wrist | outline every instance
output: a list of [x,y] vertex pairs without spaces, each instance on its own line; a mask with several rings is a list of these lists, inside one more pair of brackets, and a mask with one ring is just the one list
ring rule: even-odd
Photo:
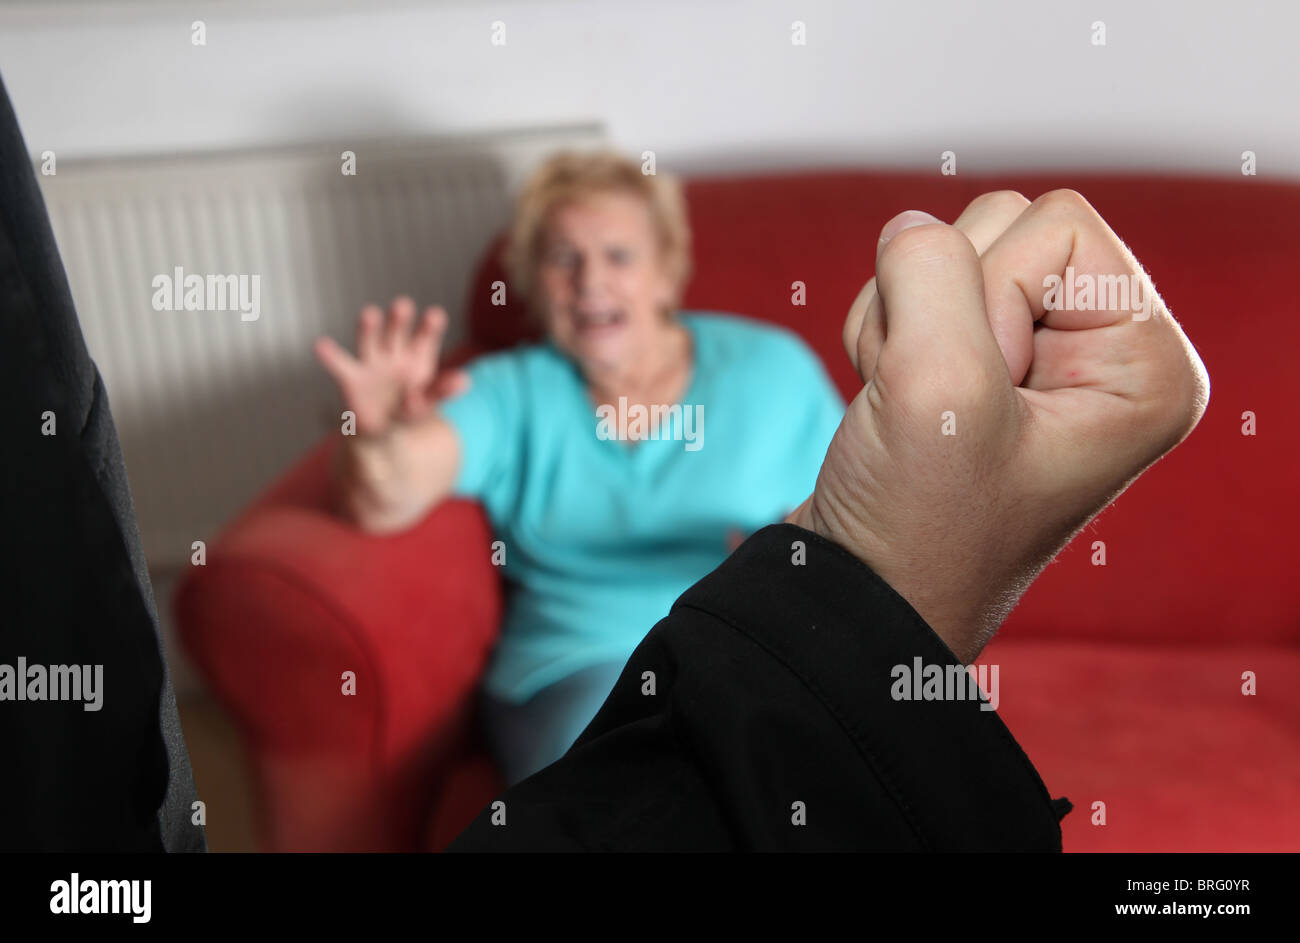
[[[868,567],[908,603],[963,664],[973,662],[1005,616],[996,604],[986,604],[986,594],[945,572],[938,559],[930,566],[919,559],[903,560],[889,550],[889,542],[879,538],[868,528],[853,521],[844,521],[821,505],[814,494],[788,515],[785,522],[807,529],[842,548]],[[993,593],[993,599],[1018,598],[1019,593]]]
[[360,509],[387,503],[386,496],[397,474],[400,451],[400,433],[395,425],[381,433],[358,434],[345,437],[339,456],[339,483],[343,502],[355,518]]

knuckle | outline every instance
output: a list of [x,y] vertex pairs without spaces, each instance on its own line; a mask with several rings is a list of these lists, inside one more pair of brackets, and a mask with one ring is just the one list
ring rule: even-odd
[[1041,210],[1070,215],[1095,215],[1095,210],[1082,194],[1076,190],[1068,188],[1059,188],[1044,193],[1033,202],[1032,206]]
[[1187,351],[1180,360],[1178,382],[1172,385],[1177,392],[1170,400],[1171,415],[1170,420],[1172,428],[1180,440],[1189,434],[1200,421],[1208,405],[1209,395],[1209,376],[1200,358],[1192,351]]
[[1023,195],[1017,191],[1009,189],[984,192],[970,202],[967,209],[995,215],[1011,215],[1022,211],[1030,205],[1030,201]]
[[1161,351],[1153,356],[1145,371],[1142,387],[1153,392],[1144,398],[1142,409],[1154,438],[1159,441],[1161,453],[1171,449],[1189,435],[1200,421],[1207,407],[1210,393],[1209,376],[1201,359],[1189,342],[1180,333],[1172,336],[1169,342],[1161,345]]
[[901,264],[916,264],[947,263],[974,251],[966,237],[958,230],[945,224],[926,224],[905,229],[895,235],[882,249],[879,262],[880,268],[888,268]]

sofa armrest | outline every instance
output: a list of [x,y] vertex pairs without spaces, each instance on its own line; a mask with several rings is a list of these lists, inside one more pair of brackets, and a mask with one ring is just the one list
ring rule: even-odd
[[[274,849],[418,848],[437,787],[437,771],[460,749],[472,711],[473,694],[499,629],[501,599],[498,573],[490,561],[490,529],[480,508],[464,501],[447,501],[416,526],[398,535],[368,536],[328,511],[329,466],[336,440],[320,445],[222,533],[208,551],[206,565],[191,567],[178,590],[175,605],[181,641],[246,738],[261,794],[263,844]],[[345,693],[346,672],[354,673],[353,693]]]

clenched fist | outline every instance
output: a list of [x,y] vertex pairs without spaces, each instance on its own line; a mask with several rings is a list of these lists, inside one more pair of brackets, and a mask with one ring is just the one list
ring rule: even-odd
[[974,659],[1032,581],[1069,539],[1145,470],[1190,434],[1206,408],[1210,388],[1205,367],[1133,255],[1082,196],[1060,189],[1031,202],[1013,192],[989,193],[972,202],[952,226],[913,210],[892,219],[882,230],[874,277],[855,302],[845,324],[845,346],[865,385],[850,404],[826,456],[813,495],[788,518],[847,548],[891,584],[967,664]]

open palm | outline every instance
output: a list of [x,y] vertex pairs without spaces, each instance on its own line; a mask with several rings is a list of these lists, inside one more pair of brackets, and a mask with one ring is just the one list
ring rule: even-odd
[[357,352],[355,356],[329,337],[321,337],[314,346],[317,358],[337,383],[346,408],[355,414],[357,431],[362,436],[382,435],[395,425],[426,417],[438,400],[462,388],[466,381],[462,371],[438,372],[438,359],[447,325],[447,313],[439,305],[428,308],[412,331],[416,308],[411,298],[401,297],[391,302],[387,316],[377,305],[369,305],[360,312],[357,335]]

